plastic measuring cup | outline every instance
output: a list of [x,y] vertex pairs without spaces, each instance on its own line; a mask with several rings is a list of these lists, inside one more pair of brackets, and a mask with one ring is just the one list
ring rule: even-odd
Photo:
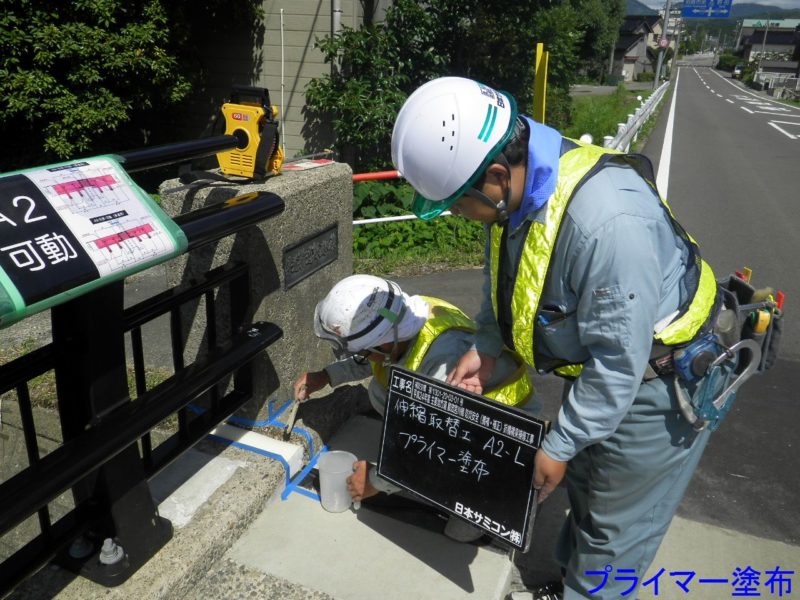
[[347,489],[346,478],[353,474],[353,464],[358,458],[350,452],[337,450],[324,453],[320,456],[318,464],[320,487],[320,495],[322,507],[329,512],[343,512],[351,506],[351,497]]

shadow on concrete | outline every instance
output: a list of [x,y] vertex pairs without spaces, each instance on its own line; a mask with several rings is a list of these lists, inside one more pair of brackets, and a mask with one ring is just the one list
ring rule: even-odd
[[416,558],[459,587],[469,593],[475,592],[475,586],[468,566],[475,560],[478,550],[475,546],[469,544],[453,543],[448,544],[448,551],[443,554],[441,546],[435,546],[420,544],[418,536],[413,527],[393,528],[390,523],[371,510],[358,510],[358,520],[395,545]]

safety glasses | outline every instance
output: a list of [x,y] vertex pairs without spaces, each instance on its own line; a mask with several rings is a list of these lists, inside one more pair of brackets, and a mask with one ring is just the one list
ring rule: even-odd
[[355,352],[347,350],[346,345],[340,338],[326,337],[325,340],[331,344],[333,353],[337,360],[343,360],[351,358],[358,364],[361,365],[368,363],[368,357],[373,353],[385,354],[374,348],[368,348]]
[[373,353],[371,349],[365,349],[352,354],[352,358],[355,363],[361,365],[367,364],[369,356]]

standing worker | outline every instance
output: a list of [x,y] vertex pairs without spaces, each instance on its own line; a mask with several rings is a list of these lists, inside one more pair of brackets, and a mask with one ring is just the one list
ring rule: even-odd
[[[331,343],[339,360],[327,366],[323,370],[303,373],[294,384],[295,400],[306,401],[311,394],[329,385],[333,387],[372,376],[368,389],[371,405],[380,415],[384,414],[388,391],[388,366],[395,364],[442,381],[447,377],[461,355],[473,346],[476,324],[459,309],[443,300],[424,296],[405,294],[396,283],[375,276],[358,274],[348,277],[337,283],[317,306],[314,315],[314,331],[318,337]],[[486,385],[486,396],[498,402],[520,408],[527,404],[533,389],[526,365],[512,353],[506,351],[499,354],[498,367]],[[354,473],[348,480],[348,488],[355,502],[382,492],[395,493],[401,489],[378,477],[365,460],[359,460],[354,467]],[[445,527],[444,534],[457,541],[468,542],[482,538],[484,531],[457,517],[450,517]]]
[[[485,387],[504,343],[540,372],[554,371],[568,379],[559,414],[536,456],[535,484],[542,502],[565,477],[571,509],[557,543],[556,556],[564,574],[563,591],[553,587],[533,593],[535,598],[605,599],[636,596],[631,577],[643,580],[708,441],[708,430],[697,432],[679,411],[674,386],[693,386],[676,381],[670,359],[672,347],[689,343],[708,330],[718,308],[716,283],[710,267],[700,258],[697,245],[676,221],[655,188],[652,166],[643,156],[622,154],[562,137],[559,132],[518,114],[514,97],[469,79],[446,77],[427,82],[408,98],[397,117],[391,142],[394,165],[416,191],[414,213],[428,220],[447,210],[487,225],[487,241],[484,288],[475,347],[463,355],[447,381],[478,393]],[[608,567],[626,572],[627,578],[600,580]]]

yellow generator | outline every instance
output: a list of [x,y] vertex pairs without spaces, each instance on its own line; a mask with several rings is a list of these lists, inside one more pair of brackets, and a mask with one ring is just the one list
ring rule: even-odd
[[246,86],[233,86],[230,101],[222,105],[222,111],[226,124],[225,134],[241,137],[243,131],[248,142],[246,147],[218,153],[217,157],[221,171],[227,175],[234,175],[257,179],[279,174],[284,158],[284,151],[280,144],[277,118],[278,108],[270,104],[269,91],[265,88]]

